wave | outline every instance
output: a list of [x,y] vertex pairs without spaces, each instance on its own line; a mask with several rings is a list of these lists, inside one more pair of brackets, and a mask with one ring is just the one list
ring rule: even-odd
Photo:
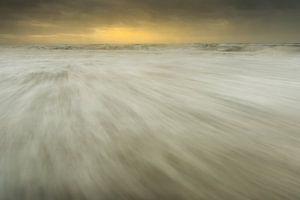
[[[229,52],[227,53],[234,52],[251,52],[272,51],[293,52],[300,53],[300,43],[276,44],[259,44],[243,43],[235,44],[211,43],[207,44],[199,43],[195,43],[191,44],[96,44],[74,45],[40,45],[22,46],[29,49],[52,50],[84,50],[103,50],[108,51],[121,50],[139,50],[144,51],[151,50],[149,51],[162,50],[176,50],[180,49],[206,51]],[[14,46],[18,48],[21,46]]]

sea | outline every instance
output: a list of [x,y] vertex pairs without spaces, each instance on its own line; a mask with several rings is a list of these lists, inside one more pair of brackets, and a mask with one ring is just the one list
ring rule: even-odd
[[11,200],[171,200],[300,200],[300,43],[291,44],[147,44],[33,45],[0,45],[0,200]]

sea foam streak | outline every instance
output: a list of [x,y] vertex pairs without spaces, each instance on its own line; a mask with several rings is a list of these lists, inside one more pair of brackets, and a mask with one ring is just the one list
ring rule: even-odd
[[30,200],[55,199],[182,199],[229,200],[254,199],[258,200],[289,199],[300,199],[300,60],[298,44],[282,45],[221,45],[131,45],[23,46],[13,47],[9,46],[0,48],[0,199],[8,200],[26,199]]

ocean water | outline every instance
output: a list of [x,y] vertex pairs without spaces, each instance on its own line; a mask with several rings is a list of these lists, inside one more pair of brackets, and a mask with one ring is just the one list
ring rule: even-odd
[[276,45],[248,44],[190,44],[188,45],[100,45],[4,46],[0,47],[0,199],[7,200],[84,199],[91,200],[178,200],[268,200],[283,199],[296,200],[300,199],[300,44],[280,44]]

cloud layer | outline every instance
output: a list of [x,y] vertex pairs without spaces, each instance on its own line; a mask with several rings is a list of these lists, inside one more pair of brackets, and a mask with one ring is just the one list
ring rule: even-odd
[[193,41],[197,42],[206,41],[226,41],[230,42],[239,41],[248,41],[267,42],[274,41],[299,42],[300,28],[300,1],[296,0],[197,0],[77,0],[1,0],[0,5],[0,42],[29,40],[28,37],[41,36],[49,37],[52,36],[58,37],[64,35],[67,43],[69,37],[70,41],[82,36],[86,36],[86,39],[97,30],[105,30],[111,27],[132,27],[159,33],[171,38],[178,38],[179,41]]

